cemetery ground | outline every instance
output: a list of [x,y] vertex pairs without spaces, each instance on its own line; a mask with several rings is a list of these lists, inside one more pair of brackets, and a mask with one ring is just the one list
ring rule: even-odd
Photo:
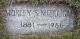
[[[4,30],[5,23],[4,25],[5,21],[4,23],[4,17],[1,12],[3,11],[0,11],[0,39],[80,39],[80,0],[65,0],[66,3],[70,3],[68,5],[75,8],[76,10],[75,9],[76,13],[75,11],[76,15],[76,24],[75,29],[71,32],[64,33],[61,35],[56,35],[52,34],[48,35],[38,35],[38,36],[33,34],[31,35],[21,35],[23,36],[18,35],[14,36],[15,35],[10,35],[6,34],[6,32]],[[0,10],[3,6],[3,0],[0,0]]]

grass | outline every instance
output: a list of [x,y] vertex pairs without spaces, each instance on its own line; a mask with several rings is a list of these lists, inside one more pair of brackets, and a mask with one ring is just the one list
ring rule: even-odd
[[0,8],[2,8],[3,4],[3,0],[0,0]]
[[24,36],[25,35],[21,36],[14,36],[6,35],[2,35],[1,39],[80,39],[80,32],[68,32],[70,33],[65,33],[62,35],[50,35],[46,36],[48,35],[43,35],[37,36],[33,35],[27,36],[28,35]]
[[[20,35],[15,36],[13,35],[14,36],[5,34],[3,30],[4,30],[3,27],[4,29],[3,25],[4,27],[3,23],[4,25],[4,19],[1,13],[1,10],[0,13],[0,39],[80,39],[80,0],[65,0],[67,4],[68,2],[69,4],[69,6],[74,6],[76,9],[76,16],[77,14],[76,20],[77,18],[76,23],[77,21],[76,30],[73,32],[68,32],[61,35],[52,35],[54,34],[48,35],[37,35],[39,36],[33,35],[28,35],[30,36],[24,35],[20,36]],[[38,5],[40,2],[37,0],[32,0],[32,4],[34,5]],[[3,1],[1,0],[0,0],[0,7],[1,9],[3,5]]]

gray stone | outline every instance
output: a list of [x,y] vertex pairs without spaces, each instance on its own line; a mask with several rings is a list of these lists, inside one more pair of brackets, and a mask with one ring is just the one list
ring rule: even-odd
[[44,5],[36,7],[34,7],[28,4],[24,4],[20,5],[10,6],[6,8],[7,12],[6,11],[7,18],[6,16],[7,23],[5,24],[7,24],[6,28],[7,26],[7,31],[13,34],[33,34],[37,33],[35,34],[40,33],[38,34],[42,33],[46,34],[47,32],[47,34],[52,33],[60,33],[67,32],[71,31],[74,27],[74,13],[70,7],[63,5],[54,5],[56,4],[52,5]]

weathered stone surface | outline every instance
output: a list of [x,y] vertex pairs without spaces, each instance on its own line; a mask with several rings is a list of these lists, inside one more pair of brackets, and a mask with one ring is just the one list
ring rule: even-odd
[[21,5],[17,5],[13,6],[15,5],[11,6],[10,6],[6,8],[7,12],[6,11],[7,17],[6,16],[7,24],[6,22],[7,26],[7,31],[13,34],[26,34],[37,33],[35,34],[41,33],[45,33],[43,34],[48,33],[58,33],[67,32],[72,30],[74,26],[74,14],[71,8],[63,5],[44,5],[36,7],[34,7],[28,4],[25,4]]

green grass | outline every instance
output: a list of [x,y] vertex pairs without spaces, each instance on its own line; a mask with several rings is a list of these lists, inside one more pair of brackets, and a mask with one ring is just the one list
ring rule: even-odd
[[24,36],[25,35],[21,36],[16,36],[4,35],[1,36],[2,39],[80,39],[80,32],[68,32],[70,33],[65,33],[62,35],[47,35],[49,36],[45,35],[42,35],[38,36],[34,35],[26,36],[28,35]]
[[3,6],[3,0],[0,0],[0,8],[4,7]]
[[[69,4],[69,6],[74,6],[76,9],[76,15],[77,15],[76,19],[77,25],[76,26],[76,30],[73,32],[68,32],[61,35],[52,35],[54,34],[48,35],[41,35],[35,36],[37,35],[32,35],[26,36],[28,35],[24,36],[26,35],[18,36],[20,35],[14,36],[13,36],[5,34],[4,30],[3,32],[4,28],[3,30],[4,26],[3,28],[4,24],[3,26],[4,22],[3,17],[1,14],[1,11],[0,14],[0,39],[80,39],[80,0],[65,0],[67,4],[68,2]],[[40,2],[37,0],[32,0],[32,4],[34,5],[38,5]],[[1,0],[0,0],[0,5],[1,9],[3,5],[3,1]]]

